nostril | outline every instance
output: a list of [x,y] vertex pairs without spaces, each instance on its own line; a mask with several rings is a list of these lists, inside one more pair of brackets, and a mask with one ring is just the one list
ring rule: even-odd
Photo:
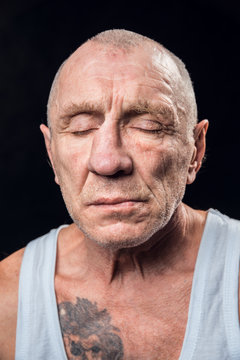
[[128,173],[122,170],[120,170],[115,173],[111,175],[107,175],[108,178],[112,179],[116,179],[126,175],[129,175],[130,173],[129,171]]
[[88,169],[92,172],[99,175],[106,176],[116,177],[132,173],[132,160],[128,154],[120,150],[113,152],[107,154],[98,152],[92,152],[89,159]]

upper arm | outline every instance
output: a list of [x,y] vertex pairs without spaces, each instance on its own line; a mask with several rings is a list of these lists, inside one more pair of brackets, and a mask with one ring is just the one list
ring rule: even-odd
[[0,360],[13,360],[14,358],[15,347],[16,329],[17,319],[18,297],[18,288],[19,276],[22,258],[24,250],[25,249],[21,249],[7,258],[0,262],[0,268]]

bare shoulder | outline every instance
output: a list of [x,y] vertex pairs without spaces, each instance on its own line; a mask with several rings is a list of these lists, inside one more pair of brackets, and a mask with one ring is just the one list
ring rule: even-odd
[[19,273],[20,268],[25,248],[23,248],[19,250],[10,255],[4,259],[0,262],[0,273],[2,275],[0,276],[12,274],[11,275],[15,274],[15,275]]
[[21,265],[24,249],[21,249],[0,262],[0,360],[10,360],[14,359],[15,340],[16,332],[17,317],[18,299],[18,289],[19,277]]

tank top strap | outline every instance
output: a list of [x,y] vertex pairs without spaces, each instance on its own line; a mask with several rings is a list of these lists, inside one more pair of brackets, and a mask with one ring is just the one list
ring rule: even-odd
[[232,360],[240,360],[240,337],[239,314],[239,275],[240,253],[240,222],[233,219],[229,219],[229,223],[228,230],[228,243],[225,264],[224,278],[223,285],[223,297],[224,319],[229,350]]
[[57,229],[53,229],[47,234],[30,242],[26,247],[23,257],[20,273],[18,303],[18,309],[16,343],[15,360],[67,360],[61,333],[58,316],[56,299],[54,287],[54,282],[57,242],[58,232],[66,225],[63,225]]
[[240,338],[238,304],[238,283],[240,251],[240,222],[229,218],[216,210],[210,209],[208,213],[207,219],[198,254],[197,260],[194,273],[187,325],[182,351],[179,360],[236,360],[240,359]]

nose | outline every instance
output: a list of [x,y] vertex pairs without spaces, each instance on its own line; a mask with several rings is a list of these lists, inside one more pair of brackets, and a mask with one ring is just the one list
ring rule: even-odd
[[89,171],[102,176],[111,176],[120,173],[127,175],[131,173],[133,168],[132,160],[131,158],[123,147],[119,131],[115,126],[106,126],[102,125],[101,128],[96,131],[94,135],[91,151],[89,159],[88,166]]

